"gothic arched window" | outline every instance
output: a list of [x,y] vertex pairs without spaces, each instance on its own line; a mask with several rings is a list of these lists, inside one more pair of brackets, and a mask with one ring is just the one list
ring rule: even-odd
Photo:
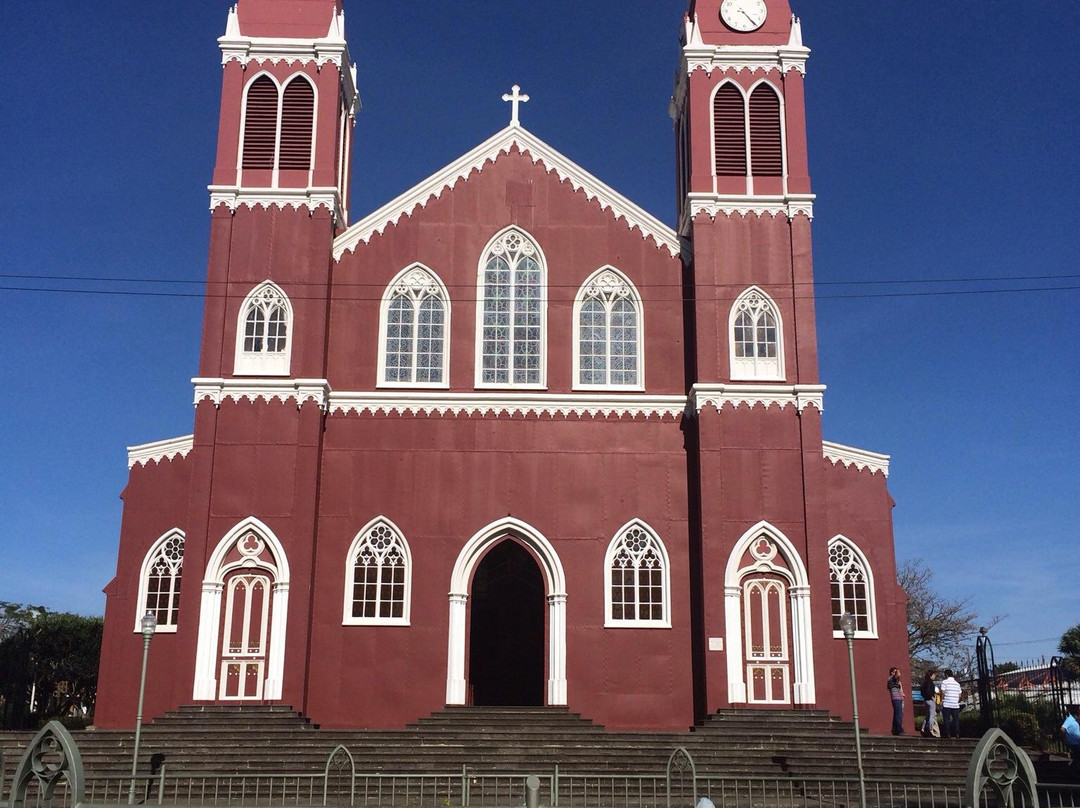
[[411,585],[411,556],[407,542],[399,529],[387,519],[381,517],[374,520],[356,535],[347,556],[344,614],[343,623],[347,625],[392,624],[408,625],[409,620]]
[[713,100],[714,153],[715,175],[720,176],[733,176],[746,177],[747,171],[746,102],[743,93],[735,83],[727,82],[718,87]]
[[509,228],[498,235],[488,246],[480,265],[478,290],[482,305],[478,306],[477,387],[543,387],[545,379],[546,271],[543,256],[539,248],[529,236],[517,228]]
[[620,529],[609,545],[605,560],[606,579],[605,584],[606,616],[605,625],[609,627],[670,627],[670,569],[666,549],[660,539],[651,528],[641,521],[635,520]]
[[186,534],[176,528],[160,537],[151,547],[144,559],[140,575],[138,605],[135,623],[135,631],[141,631],[141,619],[147,611],[153,613],[157,621],[157,632],[175,632],[178,622],[180,602],[180,591]]
[[448,370],[449,298],[445,287],[429,269],[420,264],[402,271],[389,285],[384,295],[380,316],[383,348],[379,358],[379,386],[421,386],[448,387]]
[[604,267],[583,284],[575,301],[575,388],[626,388],[643,389],[642,361],[642,321],[640,300],[634,287],[626,277],[612,267]]
[[266,72],[250,81],[245,93],[240,165],[244,169],[282,169],[309,170],[312,166],[316,96],[314,86],[306,75],[299,73],[287,80],[282,92],[277,81]]
[[783,155],[780,98],[774,88],[767,83],[761,83],[753,90],[749,98],[749,113],[751,172],[754,176],[773,176],[778,177],[783,175]]
[[838,536],[829,541],[829,560],[832,616],[834,634],[841,637],[840,620],[843,614],[850,613],[855,616],[856,636],[876,637],[876,608],[874,603],[873,578],[868,561],[856,545],[844,536]]
[[731,378],[735,380],[759,380],[782,381],[784,377],[783,334],[782,322],[777,308],[771,299],[759,287],[751,287],[740,295],[733,304],[730,317],[731,358],[730,362]]
[[235,375],[260,375],[281,376],[289,374],[291,348],[290,337],[292,310],[288,299],[280,288],[274,283],[267,281],[256,287],[245,299],[241,307],[237,330],[237,340],[234,370]]

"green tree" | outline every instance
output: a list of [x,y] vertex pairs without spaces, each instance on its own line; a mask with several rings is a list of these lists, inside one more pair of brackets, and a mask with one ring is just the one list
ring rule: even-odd
[[24,728],[54,717],[77,716],[88,718],[92,715],[95,699],[103,622],[101,618],[49,612],[39,607],[25,607],[33,611],[22,624],[0,641],[0,692],[3,702],[0,718],[6,728]]
[[28,625],[37,617],[47,612],[42,606],[23,605],[4,601],[0,601],[0,643],[20,629]]
[[1063,659],[1063,667],[1071,678],[1080,678],[1080,623],[1066,630],[1063,635],[1059,644],[1058,649]]

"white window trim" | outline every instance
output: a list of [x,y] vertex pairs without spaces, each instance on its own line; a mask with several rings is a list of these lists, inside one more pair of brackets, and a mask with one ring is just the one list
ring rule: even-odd
[[[604,561],[603,575],[605,610],[605,628],[628,628],[671,629],[671,584],[670,559],[664,543],[655,530],[641,519],[632,519],[616,531],[608,546]],[[638,528],[646,532],[652,538],[659,550],[663,567],[662,576],[663,617],[657,620],[635,618],[631,619],[615,619],[612,615],[612,586],[610,578],[612,563],[626,533],[633,528]]]
[[[644,374],[645,361],[644,350],[644,316],[642,300],[634,284],[623,272],[610,265],[605,265],[591,274],[581,286],[574,300],[572,333],[573,345],[573,390],[620,391],[645,391]],[[632,302],[636,308],[637,326],[636,354],[637,360],[637,383],[632,385],[619,385],[608,383],[599,385],[581,383],[580,378],[581,365],[580,320],[581,310],[586,300],[586,289],[606,273],[612,273],[629,288],[629,294],[625,297]],[[610,311],[605,301],[604,303],[607,317],[606,327],[610,325]],[[610,344],[607,356],[610,365]],[[607,377],[610,378],[610,368]]]
[[763,78],[751,85],[745,94],[747,135],[747,142],[748,193],[754,195],[752,163],[752,144],[750,140],[750,128],[749,107],[750,99],[754,91],[761,85],[767,85],[776,96],[779,103],[778,111],[779,115],[782,166],[781,170],[782,188],[782,194],[786,196],[788,192],[788,167],[786,133],[786,111],[784,95],[775,84],[767,79]]
[[[854,639],[871,639],[875,640],[879,638],[877,626],[876,601],[876,588],[872,568],[866,556],[856,543],[842,534],[838,534],[827,543],[829,552],[835,544],[844,544],[854,556],[857,562],[861,565],[866,578],[869,630],[863,631],[855,631]],[[831,608],[831,590],[832,564],[830,559],[829,567],[830,587],[830,621],[832,616]],[[832,634],[836,638],[844,638],[843,632],[835,629]]]
[[[500,230],[491,238],[482,251],[478,264],[477,277],[474,385],[476,389],[532,389],[543,390],[547,388],[548,294],[548,265],[546,257],[537,240],[524,229],[515,225],[511,225]],[[483,357],[484,277],[487,260],[495,244],[511,231],[515,231],[530,242],[535,249],[541,273],[540,320],[540,350],[539,383],[516,383],[511,380],[504,383],[483,383]],[[514,357],[511,350],[511,362]]]
[[317,143],[317,129],[319,106],[319,95],[317,86],[310,76],[302,72],[295,73],[283,82],[267,70],[262,70],[251,77],[244,87],[241,110],[236,172],[236,184],[243,187],[243,164],[248,95],[250,89],[256,80],[263,76],[268,76],[277,88],[277,105],[274,141],[274,154],[270,188],[279,188],[279,170],[284,92],[289,84],[298,79],[306,80],[312,88],[314,96],[311,141],[311,149],[308,172],[308,183],[310,187],[315,163]]
[[731,84],[741,93],[743,103],[746,168],[746,194],[751,196],[755,194],[752,160],[753,156],[751,137],[749,107],[750,97],[759,86],[766,85],[775,93],[779,103],[779,117],[781,141],[782,165],[781,175],[782,183],[782,193],[785,197],[788,192],[788,168],[786,132],[786,111],[784,95],[774,83],[764,78],[758,80],[745,89],[736,81],[730,78],[725,78],[714,87],[709,97],[710,135],[710,153],[711,157],[710,170],[713,182],[713,194],[718,193],[716,167],[716,119],[714,108],[716,94],[724,85]]
[[[729,312],[727,335],[728,339],[730,376],[733,381],[776,381],[781,382],[786,380],[784,323],[779,309],[772,297],[755,284],[739,294],[733,302]],[[743,369],[744,359],[736,356],[735,325],[739,315],[739,306],[744,299],[755,294],[759,295],[767,304],[776,322],[777,340],[777,360],[776,365],[777,373],[748,373]],[[755,357],[754,364],[759,361]]]
[[[396,388],[429,389],[449,389],[451,308],[450,296],[442,280],[433,270],[421,263],[414,263],[399,272],[385,288],[380,305],[379,332],[379,341],[376,387],[390,389]],[[386,380],[386,352],[388,337],[389,306],[396,294],[395,288],[414,272],[426,274],[438,290],[438,294],[444,306],[442,365],[443,382],[403,382]],[[414,333],[414,360],[416,335]],[[412,373],[416,375],[415,365]]]
[[[237,320],[233,374],[237,376],[290,376],[290,371],[292,349],[295,337],[295,319],[290,300],[280,286],[268,280],[255,286],[244,299],[240,307]],[[257,296],[269,287],[281,296],[286,314],[286,329],[285,350],[280,352],[244,352],[246,318],[249,307]]]
[[[133,633],[141,633],[142,629],[141,621],[146,612],[146,601],[148,594],[148,579],[152,560],[163,545],[172,538],[177,537],[185,541],[185,553],[186,551],[186,539],[184,531],[178,528],[173,528],[155,540],[144,556],[140,570],[137,606]],[[170,624],[158,623],[155,629],[155,633],[175,633],[177,629],[177,624]],[[181,566],[181,583],[183,572],[183,566]]]
[[[404,534],[396,524],[384,516],[378,516],[365,525],[356,535],[351,543],[345,558],[345,583],[343,605],[343,618],[342,625],[387,625],[410,626],[412,562],[411,550]],[[355,574],[355,557],[358,550],[365,541],[368,532],[379,524],[387,526],[395,535],[402,549],[405,563],[403,617],[355,617],[352,613],[353,600],[352,596]]]

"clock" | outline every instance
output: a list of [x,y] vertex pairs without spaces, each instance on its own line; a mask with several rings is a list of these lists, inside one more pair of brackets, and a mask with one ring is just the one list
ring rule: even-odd
[[721,20],[730,28],[739,32],[748,32],[756,30],[764,24],[767,14],[767,6],[765,0],[723,0],[720,11]]

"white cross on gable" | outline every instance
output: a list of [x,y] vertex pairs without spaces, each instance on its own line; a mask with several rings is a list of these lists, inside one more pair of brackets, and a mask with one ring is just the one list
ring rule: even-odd
[[530,97],[526,94],[520,94],[520,86],[516,84],[512,86],[512,94],[503,94],[501,99],[505,102],[512,102],[512,107],[511,126],[519,126],[519,104],[530,101]]

